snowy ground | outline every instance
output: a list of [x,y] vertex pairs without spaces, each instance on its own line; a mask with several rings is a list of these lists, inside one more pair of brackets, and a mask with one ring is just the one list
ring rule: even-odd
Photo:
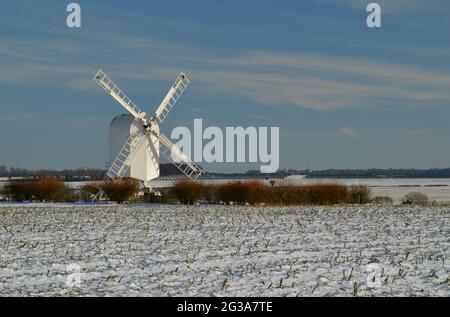
[[52,205],[34,206],[0,206],[0,295],[79,296],[287,296],[413,296],[450,296],[449,277],[450,208],[438,207],[388,207],[370,206],[262,208],[211,206],[207,207],[161,206],[62,206]]

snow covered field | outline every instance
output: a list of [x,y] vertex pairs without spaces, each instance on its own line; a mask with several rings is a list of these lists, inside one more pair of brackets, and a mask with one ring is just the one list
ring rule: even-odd
[[368,206],[259,208],[255,207],[193,206],[92,206],[24,205],[0,206],[0,295],[79,296],[297,296],[425,296],[449,296],[449,274],[450,208],[438,207],[390,207]]

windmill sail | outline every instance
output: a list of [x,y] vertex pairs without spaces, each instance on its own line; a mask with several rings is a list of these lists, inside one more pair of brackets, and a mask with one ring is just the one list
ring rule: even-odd
[[145,139],[145,135],[141,134],[130,134],[129,138],[126,141],[124,145],[114,161],[108,171],[106,175],[112,179],[120,179],[124,177],[130,167],[130,163],[133,158],[135,153],[139,146]]
[[185,73],[181,73],[178,77],[166,96],[160,105],[157,109],[155,114],[159,122],[162,123],[165,119],[170,111],[177,101],[189,84],[190,82]]
[[[140,132],[127,134],[127,139],[120,151],[114,159],[106,175],[113,179],[120,179],[124,177],[131,168],[130,176],[142,180],[145,184],[149,179],[147,173],[144,177],[141,171],[144,164],[145,168],[152,168],[154,173],[150,174],[153,180],[159,175],[159,158],[161,155],[173,163],[183,174],[192,179],[196,179],[203,173],[202,169],[198,166],[184,153],[165,136],[159,132],[158,122],[162,123],[170,111],[189,84],[190,82],[186,74],[181,73],[172,86],[153,117],[147,117],[146,113],[140,110],[112,80],[100,69],[93,79],[118,102],[141,124]],[[138,160],[141,151],[137,150],[142,148],[143,142],[146,142],[144,149],[146,150],[145,154],[150,154]],[[126,125],[124,129],[118,130],[126,133],[130,133],[130,126]],[[137,171],[136,175],[132,171]]]
[[141,111],[121,89],[100,69],[94,78],[97,83],[106,91],[130,113],[137,119],[142,119],[145,113]]
[[[191,160],[188,156],[184,153],[163,134],[162,133],[158,135],[161,145],[160,150],[160,154],[170,161],[185,175],[190,178],[194,180],[198,178],[203,172],[201,168],[193,162]],[[175,156],[176,160],[172,157]]]

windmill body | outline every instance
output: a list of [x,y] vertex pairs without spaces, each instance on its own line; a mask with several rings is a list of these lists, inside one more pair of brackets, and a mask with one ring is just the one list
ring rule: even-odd
[[106,176],[114,180],[119,180],[124,177],[130,177],[143,182],[145,186],[149,187],[149,181],[158,177],[160,172],[159,165],[162,156],[172,162],[187,178],[196,179],[203,173],[202,169],[198,166],[169,139],[160,132],[159,124],[163,123],[168,114],[188,85],[190,81],[184,73],[180,74],[155,112],[154,116],[149,116],[138,107],[103,71],[99,70],[93,79],[120,104],[130,114],[117,116],[110,124],[109,137],[109,152],[110,166]]
[[[144,182],[148,182],[160,176],[159,161],[159,141],[157,137],[151,135],[142,142],[136,150],[134,157],[130,161],[128,170],[123,177],[129,177]],[[108,136],[108,154],[109,162],[114,162],[127,139],[133,134],[144,133],[143,128],[139,121],[130,114],[123,114],[114,118],[110,124]],[[156,124],[155,128],[159,133],[159,128]]]

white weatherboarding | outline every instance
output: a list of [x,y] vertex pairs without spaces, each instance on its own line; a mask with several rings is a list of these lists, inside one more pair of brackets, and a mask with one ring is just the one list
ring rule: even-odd
[[202,169],[195,163],[164,135],[160,131],[159,126],[164,120],[190,82],[185,74],[181,73],[158,108],[153,116],[149,116],[134,104],[125,94],[103,71],[99,70],[93,79],[103,88],[120,104],[130,113],[116,117],[111,123],[109,133],[109,154],[110,166],[106,176],[114,180],[119,180],[126,176],[143,182],[145,187],[150,188],[149,181],[160,176],[160,154],[170,161],[187,177],[196,180],[202,173]]

